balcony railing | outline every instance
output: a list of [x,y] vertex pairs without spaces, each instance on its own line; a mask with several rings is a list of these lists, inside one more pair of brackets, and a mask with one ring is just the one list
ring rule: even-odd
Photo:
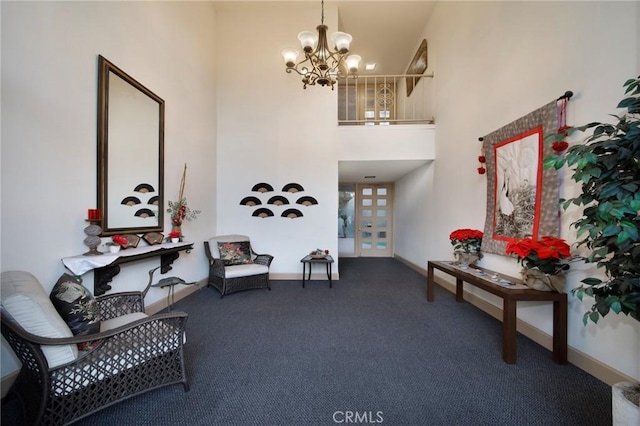
[[340,80],[338,88],[338,125],[383,125],[424,123],[434,124],[433,106],[429,101],[429,96],[433,74],[425,75],[396,75],[362,76]]

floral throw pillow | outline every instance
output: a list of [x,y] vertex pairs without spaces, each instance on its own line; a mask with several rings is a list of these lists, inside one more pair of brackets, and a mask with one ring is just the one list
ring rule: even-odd
[[248,241],[243,241],[241,242],[218,242],[218,248],[220,253],[220,257],[224,262],[225,266],[248,264],[252,263],[250,245]]
[[[83,286],[79,279],[69,274],[63,274],[58,280],[51,291],[50,298],[54,306],[62,318],[67,324],[74,335],[83,335],[97,333],[100,331],[100,326],[101,318],[98,306],[93,296],[87,288]],[[90,349],[96,342],[90,342],[87,344],[79,344],[79,350],[85,350]]]

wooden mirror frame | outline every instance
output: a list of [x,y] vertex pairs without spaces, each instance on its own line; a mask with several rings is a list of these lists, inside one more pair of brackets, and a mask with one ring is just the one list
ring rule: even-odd
[[[164,119],[165,106],[163,100],[108,60],[99,54],[98,79],[98,170],[97,181],[98,207],[101,213],[102,236],[154,232],[162,232],[164,220]],[[120,87],[127,92],[117,103],[115,98],[110,99],[110,87],[113,91],[121,81],[114,78],[121,79],[125,84]],[[139,112],[131,107],[139,105],[144,106],[141,111],[149,110],[146,115],[134,116]],[[115,113],[117,107],[122,108],[122,99],[127,99],[126,112]],[[137,140],[144,141],[152,148],[147,150],[137,144]],[[110,193],[110,188],[119,190],[117,197]],[[155,102],[158,106],[157,127],[155,116]],[[154,143],[157,130],[157,151]],[[145,159],[145,154],[149,154],[149,158]],[[148,165],[147,170],[144,169],[144,164]],[[129,172],[130,179],[125,176]],[[153,102],[148,104],[147,99]]]

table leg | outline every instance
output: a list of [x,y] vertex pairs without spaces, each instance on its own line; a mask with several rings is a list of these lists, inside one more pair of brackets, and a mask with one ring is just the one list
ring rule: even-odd
[[302,287],[305,288],[305,280],[306,268],[306,264],[307,263],[303,262],[303,266],[302,283]]
[[427,301],[430,302],[434,301],[434,270],[433,266],[429,263],[428,264],[428,270],[426,288],[426,293]]
[[516,301],[505,298],[503,304],[503,361],[509,364],[515,364],[517,357],[516,332],[516,309],[517,303]]
[[554,301],[553,306],[553,361],[559,364],[567,364],[568,361],[567,356],[567,301],[566,298],[561,301]]
[[457,302],[461,302],[464,300],[463,295],[463,280],[459,278],[456,278],[456,300]]
[[331,272],[332,268],[331,263],[327,263],[327,273],[330,286],[331,289],[332,287],[332,276],[331,278],[332,270]]

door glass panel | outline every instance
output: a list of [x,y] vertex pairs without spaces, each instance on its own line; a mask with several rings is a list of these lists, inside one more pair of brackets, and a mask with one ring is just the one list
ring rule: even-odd
[[362,216],[365,217],[372,217],[372,210],[366,209],[367,210],[362,210]]
[[363,227],[368,227],[368,228],[372,227],[372,222],[368,221],[364,221],[362,224]]
[[378,238],[384,239],[385,237],[386,239],[387,233],[384,231],[380,231],[382,232],[378,232]]
[[387,224],[386,220],[382,220],[377,222],[377,227],[382,228],[386,228],[387,226]]
[[377,242],[376,247],[379,250],[386,250],[387,246],[387,243],[385,242]]
[[371,242],[363,242],[362,245],[362,249],[367,250],[368,250],[372,249],[372,245]]
[[363,231],[362,232],[362,238],[371,238],[372,234],[371,232]]
[[382,188],[377,188],[376,193],[379,196],[383,196],[387,195],[387,188],[384,188],[380,187]]
[[376,200],[376,205],[379,206],[386,206],[387,204],[387,200],[383,198],[381,200],[380,198]]
[[372,206],[372,199],[368,199],[366,198],[362,200],[362,206],[367,207]]
[[370,196],[373,195],[373,191],[372,188],[363,188],[362,191],[362,195],[366,196]]
[[339,187],[338,228],[338,238],[354,238],[355,208],[356,207],[355,202],[356,188],[354,184],[340,184]]
[[377,217],[386,217],[387,211],[382,209],[378,210],[377,211]]

